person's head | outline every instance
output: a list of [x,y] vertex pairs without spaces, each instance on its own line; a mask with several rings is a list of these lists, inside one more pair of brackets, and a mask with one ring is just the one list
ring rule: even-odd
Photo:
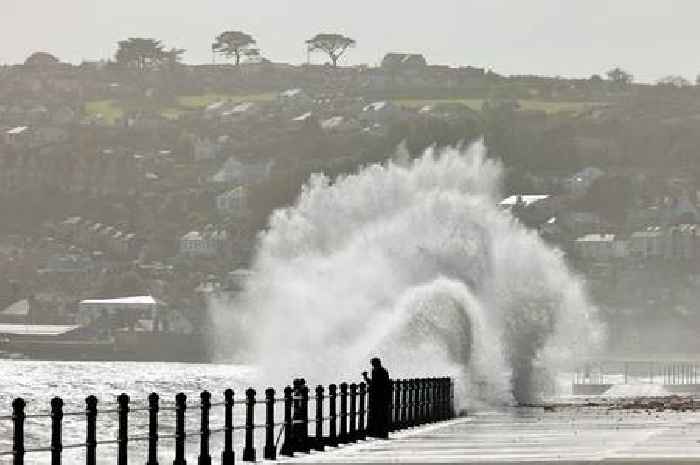
[[372,367],[377,368],[381,367],[381,362],[379,358],[375,357],[371,359],[371,363]]

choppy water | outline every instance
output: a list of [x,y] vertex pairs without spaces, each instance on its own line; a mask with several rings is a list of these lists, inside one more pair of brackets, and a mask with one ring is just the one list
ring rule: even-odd
[[[209,365],[199,364],[100,362],[55,362],[16,360],[0,360],[0,417],[11,414],[11,402],[14,397],[23,397],[28,403],[27,414],[48,414],[50,398],[60,395],[65,401],[64,412],[83,411],[85,396],[95,394],[100,402],[98,410],[114,410],[116,396],[124,392],[130,395],[133,408],[145,407],[148,394],[155,392],[161,393],[161,405],[172,405],[177,392],[187,393],[189,406],[187,431],[196,431],[199,427],[199,393],[206,389],[212,393],[212,402],[222,402],[224,389],[235,389],[237,398],[242,397],[244,389],[252,385],[262,391],[262,386],[257,386],[255,369],[238,365]],[[47,447],[50,442],[50,420],[46,418],[27,418],[26,423],[26,448]],[[84,443],[85,426],[83,417],[65,416],[63,444]],[[98,414],[98,440],[115,439],[115,414]],[[130,435],[136,435],[145,433],[148,421],[147,412],[133,412],[130,416]],[[12,425],[10,421],[0,420],[0,451],[11,450]],[[162,411],[160,415],[161,434],[172,434],[174,430],[173,412]],[[98,446],[98,463],[115,463],[114,449],[109,446]],[[145,463],[144,444],[134,444],[130,449],[132,463]],[[64,463],[84,463],[82,450],[66,450]],[[27,464],[48,464],[48,453],[27,454]],[[161,457],[163,464],[172,460],[172,442],[163,440]],[[223,426],[223,413],[221,407],[212,409],[212,429]],[[196,460],[198,442],[193,438],[189,441],[188,455],[190,460]],[[212,442],[213,457],[219,454],[220,437],[214,436]],[[0,464],[11,463],[11,457],[0,456]],[[238,424],[242,422],[240,406],[236,412]],[[241,438],[237,433],[236,442],[242,445]]]

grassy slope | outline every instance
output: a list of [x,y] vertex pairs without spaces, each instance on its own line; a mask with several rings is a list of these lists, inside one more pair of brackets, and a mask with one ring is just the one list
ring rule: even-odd
[[[230,100],[236,102],[260,102],[273,100],[277,95],[273,93],[266,93],[246,95],[220,94],[209,93],[200,95],[188,96],[181,96],[177,98],[177,103],[173,106],[164,106],[155,109],[165,118],[176,119],[183,113],[187,111],[202,109],[213,103],[223,100]],[[84,114],[88,117],[94,117],[100,114],[108,124],[112,125],[125,114],[127,105],[116,100],[97,100],[87,102],[84,108]]]
[[[230,100],[236,102],[264,102],[276,99],[276,93],[263,93],[243,95],[208,93],[200,95],[178,96],[175,106],[165,106],[156,109],[166,118],[177,119],[183,112],[202,109],[221,100]],[[531,100],[519,100],[522,110],[540,110],[551,114],[563,112],[578,113],[591,107],[602,104],[598,102],[578,102]],[[101,114],[108,124],[114,124],[117,119],[122,117],[126,111],[124,104],[115,100],[98,100],[89,102],[85,105],[84,112],[86,116],[94,116]],[[431,104],[446,102],[461,103],[474,110],[481,111],[485,99],[403,99],[395,100],[398,104],[413,108],[418,108]]]
[[[602,104],[598,102],[576,102],[556,101],[534,100],[517,100],[523,110],[533,110],[544,111],[550,114],[565,112],[569,112],[578,113],[593,106]],[[470,108],[476,111],[481,111],[485,99],[399,99],[396,103],[413,108],[419,108],[427,105],[441,103],[461,103]]]

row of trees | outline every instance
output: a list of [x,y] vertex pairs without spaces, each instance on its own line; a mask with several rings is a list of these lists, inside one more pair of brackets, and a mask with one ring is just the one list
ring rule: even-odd
[[[657,86],[677,88],[689,87],[693,85],[689,80],[680,75],[668,75],[656,81]],[[610,81],[622,85],[631,84],[633,80],[633,75],[626,71],[618,67],[617,67],[607,72],[606,75]],[[700,87],[700,75],[698,75],[695,80],[695,85]],[[603,78],[595,74],[591,79],[600,80]]]
[[[185,50],[174,48],[168,49],[158,40],[150,38],[130,38],[119,42],[115,58],[118,63],[129,68],[141,71],[158,67],[171,66],[179,63]],[[249,34],[242,31],[231,30],[223,32],[217,36],[211,46],[212,52],[233,60],[236,66],[245,61],[263,60],[260,50],[255,39]],[[355,39],[336,33],[320,33],[306,41],[308,52],[321,52],[327,56],[334,67],[337,67],[339,61],[356,43]]]

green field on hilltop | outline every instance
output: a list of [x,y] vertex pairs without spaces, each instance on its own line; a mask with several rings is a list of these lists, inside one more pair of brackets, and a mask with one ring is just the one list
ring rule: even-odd
[[275,100],[277,93],[264,93],[243,95],[211,93],[206,94],[190,96],[181,96],[177,98],[178,105],[183,108],[188,109],[200,109],[217,102],[224,100],[229,100],[235,102],[263,102]]
[[[199,95],[188,95],[178,96],[175,101],[168,104],[163,104],[143,102],[129,102],[110,99],[90,101],[85,104],[84,109],[85,116],[95,118],[99,115],[108,124],[112,125],[126,113],[130,110],[146,109],[160,113],[164,117],[170,119],[177,119],[186,111],[200,110],[212,104],[220,101],[243,102],[266,102],[274,100],[278,94],[270,92],[266,93],[244,94],[207,93]],[[589,108],[604,104],[599,102],[580,102],[537,100],[522,99],[518,100],[521,109],[544,111],[549,114],[554,114],[563,112],[574,113],[579,113]],[[444,103],[460,103],[476,111],[481,111],[483,104],[487,99],[481,98],[456,98],[416,99],[407,98],[392,100],[396,103],[411,108],[420,108],[426,105]]]
[[[600,102],[573,102],[561,101],[529,100],[523,99],[518,101],[519,105],[522,110],[529,110],[544,111],[549,114],[554,114],[564,112],[579,113],[591,107],[602,105]],[[482,111],[483,103],[488,99],[479,98],[467,99],[455,98],[453,99],[401,99],[395,100],[396,103],[411,108],[420,108],[427,105],[443,103],[460,103],[476,111]]]
[[106,122],[111,125],[115,124],[116,120],[122,117],[125,112],[123,108],[121,108],[115,100],[99,100],[95,101],[92,101],[85,103],[84,112],[87,117],[96,118],[99,116]]
[[277,93],[261,93],[244,95],[211,93],[199,95],[178,96],[175,103],[158,105],[127,102],[112,99],[89,101],[84,106],[84,116],[91,118],[95,118],[99,116],[109,125],[114,125],[118,119],[123,117],[130,109],[145,109],[158,112],[164,117],[170,119],[176,119],[185,112],[202,109],[214,103],[224,100],[235,102],[262,102],[271,101],[276,98]]

